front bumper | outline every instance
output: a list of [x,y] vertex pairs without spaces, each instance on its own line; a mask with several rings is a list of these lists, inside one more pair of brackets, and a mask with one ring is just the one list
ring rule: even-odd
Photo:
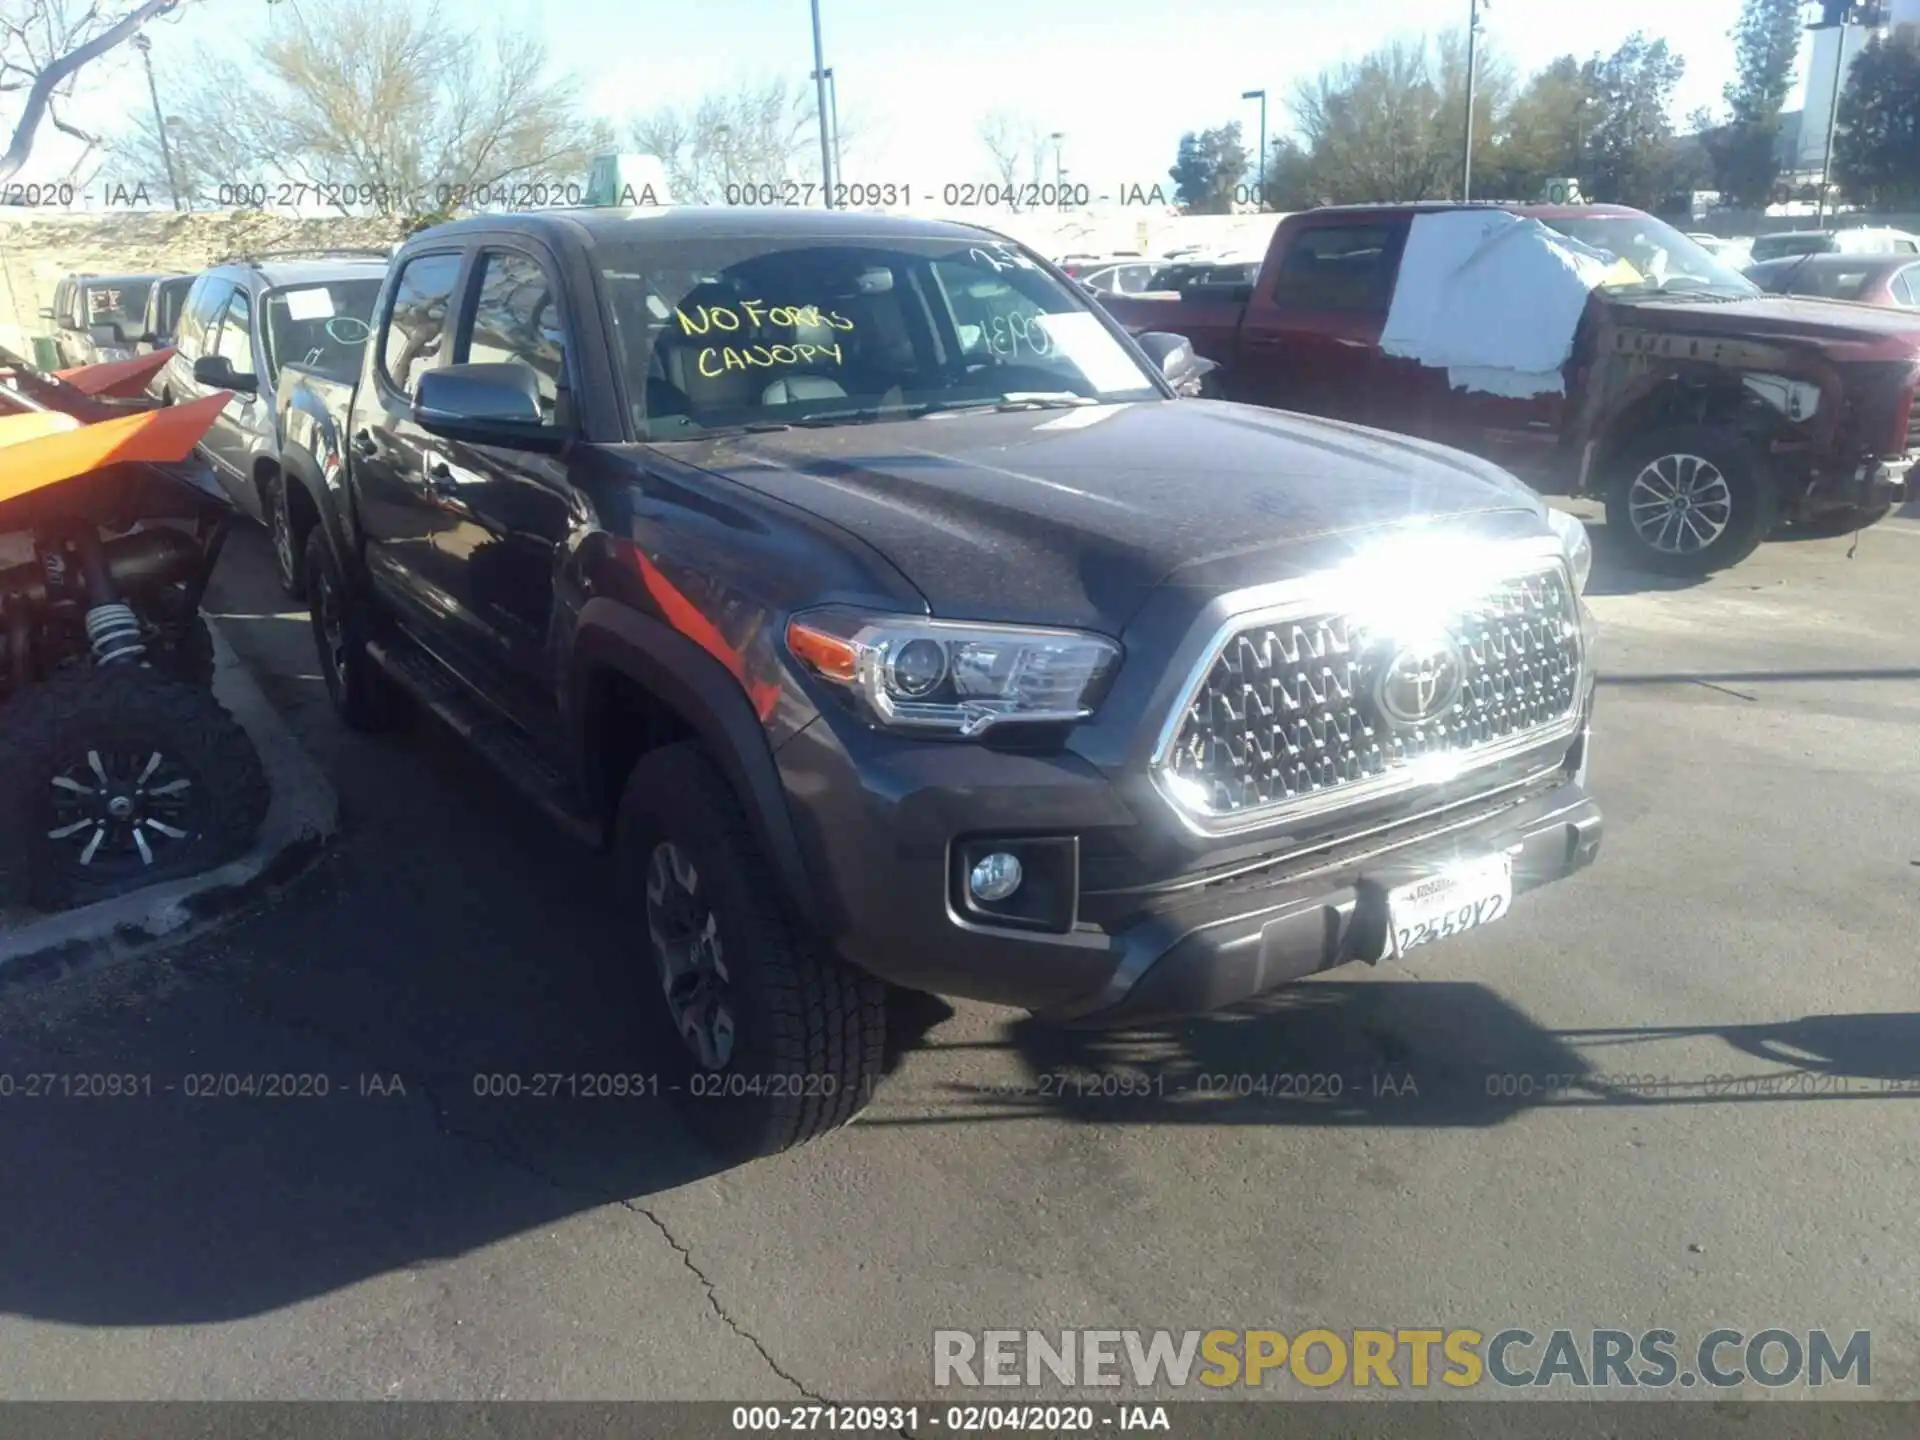
[[1569,875],[1594,861],[1601,841],[1601,813],[1585,786],[1588,731],[1521,783],[1422,813],[1410,796],[1403,815],[1362,837],[1236,869],[1230,878],[1179,876],[1156,888],[1078,895],[1070,928],[1046,933],[979,923],[956,909],[956,847],[980,836],[1087,838],[1173,820],[1135,814],[1097,770],[1072,754],[1005,752],[970,745],[904,744],[820,717],[780,748],[779,763],[795,824],[835,920],[833,941],[844,958],[884,980],[913,989],[1023,1008],[1062,1024],[1097,1029],[1213,1012],[1350,960],[1378,961],[1386,951],[1386,889],[1431,875],[1463,859],[1510,853],[1515,896]]

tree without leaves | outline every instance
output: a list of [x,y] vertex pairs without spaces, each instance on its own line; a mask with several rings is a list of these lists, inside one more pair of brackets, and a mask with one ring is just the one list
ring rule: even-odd
[[[675,200],[692,203],[725,204],[728,186],[749,186],[778,193],[787,185],[819,185],[819,138],[817,93],[813,85],[779,78],[744,84],[733,91],[706,95],[690,107],[664,106],[636,119],[628,134],[634,149],[662,160]],[[842,158],[856,135],[842,126]]]
[[130,39],[146,25],[175,12],[184,0],[151,0],[114,4],[94,0],[82,10],[76,0],[0,0],[0,93],[18,93],[23,97],[6,152],[0,156],[0,183],[12,178],[24,167],[43,121],[88,145],[80,164],[102,141],[63,117],[60,104],[72,96],[76,76],[86,66]]
[[1906,38],[1870,40],[1853,63],[1839,107],[1833,166],[1835,179],[1850,196],[1876,204],[1901,205],[1920,203],[1920,40]]
[[987,152],[994,182],[1013,198],[1007,204],[1016,214],[1019,210],[1018,195],[1023,188],[1045,182],[1050,137],[1044,127],[1033,117],[1017,110],[999,108],[988,113],[979,123],[978,134],[983,147]]
[[1187,215],[1231,213],[1235,188],[1241,184],[1252,165],[1241,139],[1241,124],[1235,122],[1223,127],[1183,135],[1175,165],[1168,171],[1176,186],[1176,198]]
[[[332,0],[309,15],[294,10],[292,28],[259,42],[246,62],[203,59],[169,81],[178,122],[168,125],[181,185],[190,192],[238,182],[288,180],[320,187],[313,193],[343,210],[366,207],[385,215],[440,209],[479,189],[516,182],[583,185],[591,156],[612,145],[609,129],[582,116],[578,80],[551,74],[544,43],[533,35],[502,30],[487,38],[451,23],[437,0],[415,5],[386,0]],[[152,125],[138,121],[122,149],[128,177],[156,183],[162,171]]]

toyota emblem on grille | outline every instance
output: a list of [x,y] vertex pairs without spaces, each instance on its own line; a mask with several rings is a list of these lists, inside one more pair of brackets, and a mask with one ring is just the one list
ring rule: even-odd
[[1456,703],[1464,687],[1464,662],[1458,646],[1448,639],[1398,649],[1381,669],[1374,686],[1374,698],[1381,715],[1393,724],[1412,729],[1437,719]]

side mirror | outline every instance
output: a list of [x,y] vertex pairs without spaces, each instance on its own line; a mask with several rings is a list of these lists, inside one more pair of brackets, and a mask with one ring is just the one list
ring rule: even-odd
[[536,374],[527,366],[511,363],[473,363],[432,369],[419,376],[411,408],[412,420],[429,433],[470,443],[549,453],[562,449],[564,433],[544,421]]
[[53,320],[57,319],[55,310],[50,306],[42,306],[39,310],[40,317],[49,320]]
[[1203,378],[1218,367],[1216,363],[1199,357],[1187,337],[1166,332],[1146,332],[1134,338],[1181,396],[1198,396]]
[[230,359],[221,355],[207,355],[195,360],[192,371],[194,381],[211,389],[224,389],[246,394],[256,394],[258,389],[257,377],[234,371]]

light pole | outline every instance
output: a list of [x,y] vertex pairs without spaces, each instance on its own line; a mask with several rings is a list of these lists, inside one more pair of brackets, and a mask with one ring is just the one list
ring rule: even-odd
[[733,138],[731,125],[722,124],[715,127],[713,135],[720,147],[723,170],[723,202],[729,204],[733,204],[732,155]]
[[831,149],[834,177],[844,185],[842,162],[841,139],[837,105],[837,84],[834,68],[828,67],[824,72],[827,85],[828,102],[831,121]]
[[1477,66],[1477,40],[1479,28],[1479,0],[1470,0],[1470,17],[1467,59],[1466,110],[1462,189],[1462,203],[1471,199],[1474,125],[1476,101]]
[[835,169],[829,134],[829,104],[827,91],[828,75],[824,64],[819,0],[811,0],[811,6],[817,115],[819,127],[824,196],[826,208],[833,208],[833,188]]
[[181,201],[167,133],[166,121],[158,98],[157,87],[150,57],[151,38],[143,33],[135,33],[131,42],[141,55],[153,105],[157,136],[167,176],[173,208],[178,212],[181,208]]
[[1816,230],[1821,227],[1824,220],[1834,146],[1837,133],[1837,115],[1843,80],[1847,67],[1845,51],[1848,34],[1850,6],[1825,3],[1822,23],[1807,27],[1816,32],[1829,29],[1837,30],[1834,71],[1819,188],[1816,201]]
[[1242,100],[1258,99],[1260,104],[1259,165],[1256,180],[1256,192],[1259,198],[1259,208],[1262,213],[1267,207],[1265,184],[1266,179],[1267,129],[1267,92],[1263,89],[1243,91]]
[[1062,144],[1065,132],[1052,132],[1049,138],[1055,143],[1055,167],[1056,209],[1065,209],[1064,194],[1064,174]]

